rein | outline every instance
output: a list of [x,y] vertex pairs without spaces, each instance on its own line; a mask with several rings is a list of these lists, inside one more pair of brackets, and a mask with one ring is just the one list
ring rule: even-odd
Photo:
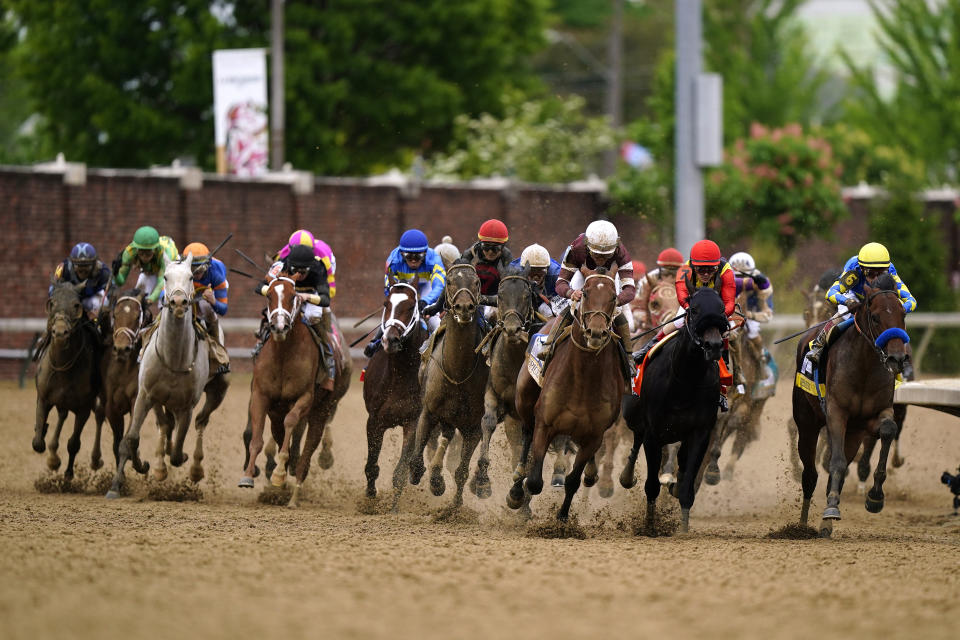
[[[452,295],[446,292],[447,307],[453,309],[453,304],[456,299],[462,292],[466,292],[475,306],[479,306],[479,294],[474,292],[471,288],[461,287],[454,291]],[[467,263],[452,265],[447,272],[448,277],[454,271],[458,269],[469,269],[476,276],[477,274],[475,266]]]
[[[590,316],[597,315],[601,316],[604,320],[604,339],[599,347],[594,349],[578,343],[572,331],[570,337],[574,345],[581,350],[597,354],[601,351],[608,345],[612,338],[613,333],[612,328],[614,320],[614,313],[608,313],[604,310],[600,309],[589,311],[583,311],[582,298],[581,299],[581,304],[578,305],[576,311],[578,323],[582,333],[586,332],[587,328],[586,324]],[[602,278],[609,280],[615,291],[616,282],[614,278],[605,274],[591,274],[585,278],[583,287],[581,290],[586,288],[587,283],[593,278]]]
[[883,294],[888,294],[896,296],[899,305],[899,296],[896,291],[884,289],[870,293],[862,307],[867,317],[867,331],[862,330],[857,319],[858,313],[854,313],[853,318],[858,334],[865,338],[877,354],[884,365],[889,357],[885,350],[886,345],[890,339],[898,338],[908,344],[909,338],[905,331],[896,327],[888,329],[878,333],[874,325],[872,313],[869,308],[871,301],[876,297]]
[[398,282],[391,286],[389,292],[393,292],[394,288],[402,287],[410,289],[413,293],[413,313],[410,320],[406,323],[394,316],[394,306],[392,301],[390,307],[390,317],[386,318],[387,309],[384,308],[381,315],[381,331],[385,336],[387,329],[395,326],[400,333],[400,339],[402,340],[408,337],[416,326],[419,324],[420,316],[418,303],[419,295],[416,287],[404,282]]
[[[531,306],[525,316],[515,309],[508,309],[502,312],[498,306],[498,321],[491,331],[485,336],[475,349],[475,353],[480,352],[486,344],[494,342],[497,336],[503,332],[504,324],[504,320],[511,315],[517,317],[523,332],[529,335],[529,328],[534,316],[535,311]],[[510,280],[521,280],[530,290],[530,282],[526,277],[519,275],[511,275],[501,278],[500,283]],[[546,300],[545,296],[541,296]]]
[[143,322],[143,307],[139,298],[131,296],[125,296],[118,299],[114,305],[113,311],[115,316],[117,306],[122,302],[127,301],[136,302],[138,309],[137,331],[127,327],[123,327],[115,328],[113,334],[114,344],[119,336],[128,336],[132,344],[135,344],[139,338],[141,329]]

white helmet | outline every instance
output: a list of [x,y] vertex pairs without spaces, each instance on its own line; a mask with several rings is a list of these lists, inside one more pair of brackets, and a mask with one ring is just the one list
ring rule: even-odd
[[597,254],[612,254],[616,250],[619,239],[618,233],[616,227],[608,221],[604,220],[596,220],[588,225],[586,232],[586,242],[588,250]]
[[546,248],[538,244],[532,244],[523,250],[520,257],[520,262],[521,266],[528,265],[533,268],[548,268],[550,265],[550,257]]
[[737,252],[731,256],[728,262],[735,271],[748,274],[752,274],[756,268],[754,258],[749,254],[745,252]]
[[449,269],[450,265],[460,257],[461,253],[459,249],[454,245],[446,240],[449,240],[449,236],[444,236],[443,242],[434,247],[434,251],[439,254],[444,264],[444,269]]

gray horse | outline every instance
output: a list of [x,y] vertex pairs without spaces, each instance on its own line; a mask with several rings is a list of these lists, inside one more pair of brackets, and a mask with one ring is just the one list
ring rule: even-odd
[[[202,438],[210,415],[222,402],[228,386],[227,375],[215,375],[211,380],[207,342],[198,336],[194,329],[192,255],[188,253],[182,260],[168,263],[165,268],[164,305],[160,313],[158,328],[145,347],[139,372],[139,384],[132,421],[120,445],[120,458],[114,482],[106,497],[117,498],[124,479],[124,467],[128,458],[138,473],[146,474],[151,465],[139,459],[140,430],[147,414],[157,404],[175,417],[176,434],[170,454],[171,465],[180,466],[189,458],[182,450],[194,408],[206,390],[206,401],[196,420],[197,437],[190,477],[194,483],[204,478]],[[157,467],[154,471],[156,479],[165,480],[167,470],[164,459],[170,433],[160,424],[157,451]]]
[[71,284],[55,285],[47,304],[48,326],[51,342],[39,359],[36,378],[37,400],[35,431],[32,446],[37,453],[42,453],[48,448],[44,440],[48,427],[46,420],[51,408],[57,407],[58,420],[49,444],[47,466],[56,472],[61,463],[57,450],[62,427],[70,412],[75,414],[74,430],[68,442],[69,461],[63,477],[73,479],[75,457],[79,450],[81,432],[95,404],[100,382],[98,364],[99,336],[95,328],[85,320],[85,313],[78,294]]

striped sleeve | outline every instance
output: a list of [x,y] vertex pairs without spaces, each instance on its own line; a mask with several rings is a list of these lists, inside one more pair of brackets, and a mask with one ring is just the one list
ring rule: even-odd
[[911,293],[905,283],[904,284],[898,275],[894,274],[893,276],[898,294],[902,302],[905,312],[909,313],[915,310],[917,306],[917,301]]

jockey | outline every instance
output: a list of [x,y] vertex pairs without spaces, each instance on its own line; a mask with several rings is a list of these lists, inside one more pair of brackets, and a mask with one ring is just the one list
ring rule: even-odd
[[68,283],[74,285],[80,296],[81,302],[89,320],[96,321],[105,297],[105,291],[110,281],[110,269],[99,260],[95,249],[90,243],[80,242],[73,247],[68,258],[58,265],[52,275],[48,295],[52,294],[54,285],[58,283]]
[[458,260],[461,254],[460,250],[452,242],[452,238],[448,235],[444,235],[440,243],[434,247],[434,251],[441,257],[445,271],[448,270],[453,263]]
[[534,244],[525,248],[519,258],[513,260],[509,265],[518,268],[530,267],[528,278],[533,284],[534,307],[543,317],[551,317],[555,315],[550,300],[557,297],[556,284],[561,268],[560,263],[551,258],[547,249],[538,244]]
[[172,239],[167,236],[160,236],[155,228],[147,225],[136,230],[132,242],[123,250],[115,263],[113,284],[119,286],[124,284],[132,266],[136,265],[141,270],[134,288],[147,292],[146,302],[151,303],[156,302],[162,293],[164,285],[163,273],[167,261],[176,261],[179,257],[177,249]]
[[653,290],[662,283],[668,283],[675,287],[676,275],[677,271],[684,263],[682,255],[677,249],[671,247],[660,252],[657,259],[657,268],[647,273],[642,277],[638,278],[639,285],[636,297],[633,302],[634,318],[639,320],[638,327],[641,330],[651,329],[654,325],[649,309],[650,299]]
[[460,260],[469,262],[475,266],[481,283],[481,294],[492,296],[497,294],[501,272],[513,259],[512,253],[506,245],[508,238],[508,230],[504,223],[496,219],[491,219],[484,222],[478,230],[478,240],[460,256]]
[[[410,283],[415,281],[418,289],[418,311],[422,312],[427,305],[431,305],[439,300],[444,290],[446,273],[442,259],[434,250],[429,248],[427,237],[423,232],[417,229],[409,229],[402,234],[399,245],[390,252],[385,265],[384,290],[387,296],[393,279]],[[383,327],[379,327],[372,341],[364,348],[364,353],[368,358],[373,356],[380,346]],[[430,331],[436,330],[440,323],[438,315],[432,315],[427,321]]]
[[[575,272],[605,268],[619,277],[620,292],[617,297],[617,309],[614,313],[613,327],[620,338],[624,374],[629,381],[633,376],[633,364],[627,356],[631,342],[628,319],[620,311],[621,306],[629,303],[635,296],[636,292],[631,255],[621,241],[616,227],[607,220],[597,220],[590,223],[585,232],[579,235],[567,248],[562,259],[561,268],[556,285],[556,290],[559,295],[574,302],[578,302],[582,294],[580,289],[573,289],[570,282]],[[567,306],[560,314],[545,342],[545,348],[541,353],[545,368],[553,354],[555,340],[573,320],[571,307]]]
[[764,354],[764,347],[762,337],[760,333],[760,323],[769,322],[773,316],[772,283],[762,272],[757,269],[753,257],[747,252],[738,252],[730,257],[729,262],[735,273],[738,284],[738,296],[742,289],[746,294],[746,310],[744,314],[747,331],[747,336],[757,349],[757,353]]
[[336,284],[335,280],[336,264],[336,259],[329,245],[317,238],[308,230],[300,229],[291,234],[287,244],[278,251],[274,258],[275,262],[284,260],[289,254],[293,247],[300,245],[305,245],[313,248],[315,256],[323,262],[327,273],[327,282],[331,299],[336,296]]
[[[325,262],[316,257],[313,246],[304,244],[294,245],[283,260],[274,264],[268,272],[268,279],[257,285],[256,290],[261,295],[268,295],[268,281],[280,277],[286,277],[294,281],[297,295],[302,301],[302,317],[323,346],[320,350],[324,366],[329,374],[322,387],[332,391],[336,372],[332,343],[332,325],[329,308],[330,298]],[[255,347],[255,353],[259,351],[262,342]]]
[[219,316],[225,316],[228,310],[228,295],[229,287],[226,268],[223,262],[211,256],[209,248],[202,243],[196,242],[187,245],[184,249],[184,255],[191,253],[194,290],[194,294],[206,302],[207,306],[198,305],[198,314],[206,323],[208,335],[211,339],[211,354],[218,368],[212,370],[216,374],[229,373],[229,357],[222,341],[223,337],[219,325]]
[[[917,302],[907,287],[898,276],[896,268],[892,263],[887,248],[879,243],[871,242],[864,245],[856,255],[851,257],[846,263],[842,273],[830,288],[826,295],[826,300],[838,305],[838,311],[824,326],[811,343],[806,358],[814,367],[818,366],[827,337],[831,329],[865,299],[864,285],[870,285],[882,274],[889,273],[893,278],[899,298],[906,313],[916,310]],[[912,380],[913,374],[912,365],[908,357],[904,365],[903,378]]]

